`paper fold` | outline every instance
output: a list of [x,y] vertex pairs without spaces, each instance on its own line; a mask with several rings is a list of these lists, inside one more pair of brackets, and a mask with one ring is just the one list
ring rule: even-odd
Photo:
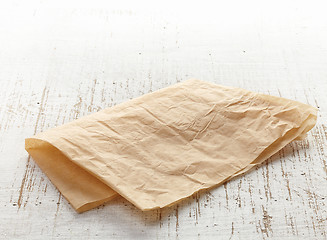
[[45,173],[77,211],[82,212],[95,207],[120,195],[142,210],[151,210],[168,206],[201,190],[216,186],[229,179],[245,172],[254,166],[261,163],[295,139],[303,139],[308,131],[316,124],[317,109],[305,104],[290,100],[251,92],[243,89],[221,86],[197,80],[189,80],[101,111],[39,134],[26,140],[26,149]]

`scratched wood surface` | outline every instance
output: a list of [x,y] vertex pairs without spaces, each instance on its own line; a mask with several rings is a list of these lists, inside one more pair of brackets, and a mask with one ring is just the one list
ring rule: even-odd
[[[0,232],[0,239],[247,239],[326,239],[327,219],[327,93],[327,18],[322,3],[307,5],[292,1],[250,1],[212,4],[204,2],[199,6],[188,3],[145,3],[141,1],[107,4],[97,1],[85,2],[31,1],[27,3],[15,1],[1,3],[0,14]],[[83,116],[184,80],[190,78],[196,78],[225,85],[240,87],[259,92],[289,98],[319,107],[318,123],[305,140],[291,143],[265,163],[245,175],[232,180],[217,188],[200,193],[174,206],[156,211],[142,212],[123,198],[119,198],[100,207],[82,214],[77,214],[46,177],[24,150],[24,138]]]

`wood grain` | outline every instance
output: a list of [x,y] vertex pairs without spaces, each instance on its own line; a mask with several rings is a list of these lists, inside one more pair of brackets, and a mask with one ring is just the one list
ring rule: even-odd
[[[214,7],[191,5],[179,4],[170,2],[151,5],[145,2],[108,4],[98,1],[90,3],[71,2],[32,1],[28,3],[7,3],[0,10],[0,189],[0,239],[227,239],[326,239],[327,219],[327,79],[327,18],[322,8],[289,1],[278,2],[259,1],[218,4]],[[184,80],[195,78],[296,100],[319,107],[318,123],[305,140],[291,143],[264,163],[245,175],[232,180],[217,188],[202,192],[172,207],[150,212],[142,212],[121,197],[98,208],[82,214],[75,212],[24,150],[24,139],[36,133]]]

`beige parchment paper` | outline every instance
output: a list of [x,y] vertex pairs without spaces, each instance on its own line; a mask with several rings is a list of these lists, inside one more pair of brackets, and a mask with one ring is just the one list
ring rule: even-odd
[[256,93],[239,88],[227,87],[197,80],[188,80],[101,111],[38,134],[26,140],[25,148],[52,182],[79,213],[95,207],[120,195],[142,210],[156,209],[171,205],[201,190],[216,186],[229,179],[247,171],[254,166],[261,163],[292,141],[303,139],[307,133],[316,123],[317,109],[306,104],[282,98]]

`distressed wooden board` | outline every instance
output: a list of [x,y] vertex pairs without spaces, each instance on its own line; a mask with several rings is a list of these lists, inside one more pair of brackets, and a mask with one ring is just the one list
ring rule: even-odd
[[[30,1],[26,3],[5,3],[0,12],[0,212],[0,239],[122,239],[249,239],[326,239],[327,219],[327,155],[327,19],[323,8],[291,2],[254,2],[207,5],[196,6],[166,2],[158,6],[146,4],[142,2],[124,4],[118,3],[108,5],[95,1],[91,3],[70,2]],[[172,207],[150,212],[142,212],[121,197],[116,200],[83,214],[77,214],[44,175],[24,150],[24,139],[36,133],[121,102],[184,80],[190,78],[197,78],[221,84],[240,87],[255,91],[284,97],[304,102],[320,108],[317,125],[304,141],[291,143],[261,166],[248,173],[212,190],[200,193]]]

